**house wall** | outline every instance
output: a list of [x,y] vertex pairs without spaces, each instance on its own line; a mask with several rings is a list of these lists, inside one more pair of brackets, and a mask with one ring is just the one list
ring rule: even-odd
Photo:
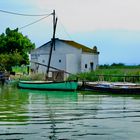
[[51,60],[51,64],[50,65],[57,68],[61,70],[66,70],[66,55],[65,54],[61,54],[53,53],[52,56]]
[[[71,72],[74,73],[80,72],[80,57],[82,50],[79,50],[71,46],[59,41],[57,41],[55,42],[56,46],[54,51],[54,48],[52,52],[51,62],[50,66],[55,67],[57,68],[71,73]],[[42,64],[48,65],[49,54],[50,48],[50,43],[46,45],[35,50],[31,53],[31,57],[32,61],[38,62]],[[39,67],[37,71],[40,73],[45,73],[47,69],[46,67],[39,65]],[[36,67],[32,65],[33,67],[31,68],[35,69]],[[32,59],[35,58],[32,56],[36,56],[36,59]],[[50,71],[52,70],[54,69],[50,69]]]
[[51,44],[46,44],[48,45],[43,46],[32,51],[31,52],[31,69],[35,70],[33,71],[35,72],[42,73],[46,73],[47,68],[41,65],[40,65],[33,63],[32,64],[32,60],[33,62],[37,62],[43,64],[47,64],[48,61],[49,47],[45,47],[50,45]]
[[[56,67],[57,68],[74,74],[80,72],[84,72],[91,71],[91,64],[89,63],[93,63],[93,70],[95,70],[97,65],[98,65],[98,54],[88,53],[82,53],[82,50],[69,45],[59,40],[56,40],[55,44],[56,44],[55,50],[53,49],[52,53],[51,62],[50,66]],[[39,48],[32,51],[31,54],[31,60],[37,62],[41,63],[42,64],[48,65],[49,54],[50,50],[50,43],[47,44]],[[30,66],[34,69],[38,68],[37,71],[37,72],[42,73],[46,73],[47,67],[41,66],[40,64],[39,66],[31,64],[33,65]],[[85,64],[87,64],[87,68],[85,68]],[[51,68],[50,71],[52,70]]]
[[[38,62],[38,58],[37,54],[33,53],[35,54],[32,54],[30,55],[31,61],[36,62]],[[31,68],[34,72],[38,72],[36,71],[34,71],[38,69],[37,68],[36,64],[31,62]]]
[[[98,54],[88,54],[84,53],[83,55],[82,53],[81,59],[81,63],[82,61],[81,66],[81,72],[88,72],[96,69],[96,68],[98,64]],[[91,66],[93,63],[93,67]]]
[[[81,61],[80,57],[82,52],[82,50],[79,50],[74,47],[71,46],[62,42],[58,41],[56,41],[56,46],[57,46],[55,50],[56,51],[53,51],[51,64],[53,67],[53,65],[60,69],[64,70],[70,73],[75,73],[80,72]],[[61,60],[61,63],[58,63],[58,60]]]
[[80,70],[81,62],[80,64],[81,60],[80,62],[80,57],[75,54],[67,54],[66,57],[66,71],[70,73],[75,74],[79,72],[80,72],[81,68]]

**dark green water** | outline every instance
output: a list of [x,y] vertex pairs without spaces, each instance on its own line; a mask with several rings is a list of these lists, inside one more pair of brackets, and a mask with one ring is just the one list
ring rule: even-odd
[[0,88],[0,140],[5,140],[9,139],[18,140],[66,140],[140,140],[140,96],[119,96],[95,93],[84,94],[73,92],[53,92],[43,91],[23,90],[15,89],[8,87]]

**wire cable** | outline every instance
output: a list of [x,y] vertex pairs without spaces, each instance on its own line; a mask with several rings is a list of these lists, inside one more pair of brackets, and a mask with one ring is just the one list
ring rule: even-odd
[[68,37],[69,38],[71,39],[69,40],[73,40],[71,36],[68,32],[65,27],[59,19],[59,22],[61,25],[63,29],[63,30]]
[[50,14],[46,16],[35,21],[26,25],[19,28],[19,30],[20,30],[34,24],[50,16],[51,15],[53,14]]
[[[7,14],[12,14],[12,15],[19,15],[19,16],[47,16],[47,15],[50,15],[50,14],[23,14],[23,13],[11,12],[11,11],[2,10],[2,9],[0,9],[0,12],[7,13]],[[52,14],[52,13],[51,14]]]

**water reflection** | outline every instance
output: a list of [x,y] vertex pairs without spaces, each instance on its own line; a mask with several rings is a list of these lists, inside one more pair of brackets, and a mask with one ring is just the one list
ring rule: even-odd
[[14,88],[8,87],[0,88],[0,139],[8,139],[43,140],[49,139],[52,140],[58,140],[62,139],[71,140],[88,140],[92,139],[101,140],[101,139],[106,140],[111,139],[116,140],[120,139],[122,140],[135,139],[139,139],[140,111],[140,96],[133,96],[105,94],[96,93],[88,92],[79,93],[75,92],[55,92],[28,90],[21,90]]
[[18,90],[16,89],[14,89],[10,87],[1,87],[0,98],[0,121],[7,122],[3,124],[6,124],[8,122],[12,124],[12,122],[23,122],[27,121],[29,117],[25,115],[23,117],[22,113],[23,115],[26,111],[27,113],[28,99],[28,95],[24,95],[24,96],[20,94],[18,94]]

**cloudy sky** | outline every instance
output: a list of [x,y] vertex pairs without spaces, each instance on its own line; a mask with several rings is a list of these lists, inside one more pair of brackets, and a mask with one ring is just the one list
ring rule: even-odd
[[[23,0],[25,1],[17,0],[0,0],[0,10],[2,10],[19,13],[30,14],[50,14],[54,8],[58,17],[57,36],[58,38],[72,40],[92,48],[92,47],[96,45],[100,52],[100,64],[110,64],[114,62],[119,64],[119,62],[129,64],[139,64],[140,57],[139,53],[140,49],[140,10],[139,6],[140,4],[140,0]],[[52,35],[52,18],[51,16],[37,23],[27,27],[19,30],[24,34],[28,36],[31,40],[31,41],[35,43],[37,47],[49,41]],[[4,32],[6,27],[15,28],[20,28],[43,17],[28,17],[15,15],[11,15],[6,13],[0,12],[0,33]]]

